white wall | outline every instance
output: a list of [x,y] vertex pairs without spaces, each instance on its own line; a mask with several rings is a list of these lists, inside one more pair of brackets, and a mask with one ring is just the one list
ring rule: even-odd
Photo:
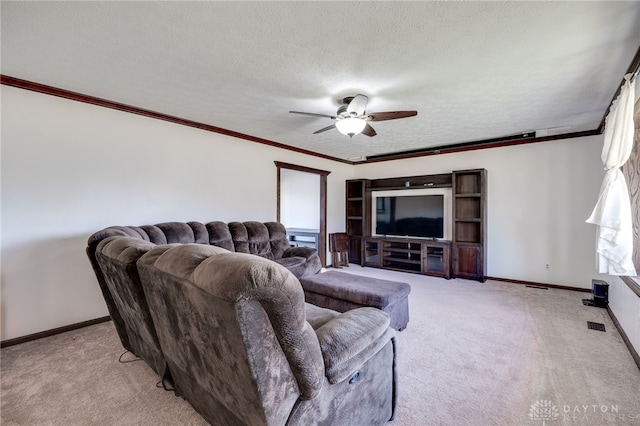
[[[595,227],[585,223],[597,199],[603,174],[600,156],[603,140],[601,136],[587,137],[415,158],[356,166],[355,175],[361,178],[381,178],[443,173],[464,169],[483,168],[488,170],[487,276],[591,289],[591,278],[604,278],[596,272],[594,263]],[[550,270],[544,269],[548,262]]]
[[85,252],[87,238],[91,233],[111,225],[138,225],[172,221],[250,220],[267,221],[276,218],[276,160],[331,171],[328,177],[328,233],[344,230],[344,181],[352,177],[352,166],[213,133],[1,85],[2,107],[2,213],[0,339],[4,340],[104,316],[108,313]]
[[640,354],[640,298],[618,277],[613,276],[605,280],[610,284],[609,291],[609,305],[636,351]]
[[296,228],[319,229],[320,221],[320,175],[311,173],[288,169],[281,169],[280,188],[280,197],[281,209],[280,220],[283,225],[288,228]]

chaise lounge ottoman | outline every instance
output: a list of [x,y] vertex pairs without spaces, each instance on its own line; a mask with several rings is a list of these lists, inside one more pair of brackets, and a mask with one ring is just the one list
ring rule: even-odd
[[362,307],[375,307],[389,314],[391,318],[390,327],[400,331],[406,328],[409,319],[408,298],[411,288],[409,284],[402,282],[398,282],[373,278],[335,271],[330,271],[306,277],[300,279],[305,295],[305,301],[317,306],[343,312]]

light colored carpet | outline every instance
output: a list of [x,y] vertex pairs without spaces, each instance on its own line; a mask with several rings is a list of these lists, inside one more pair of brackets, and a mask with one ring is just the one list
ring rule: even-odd
[[[353,265],[342,272],[408,282],[411,286],[409,327],[398,335],[400,395],[395,425],[640,425],[640,373],[605,309],[583,306],[581,299],[590,297],[588,293],[549,289],[543,290],[508,283],[449,280],[361,267]],[[204,420],[183,400],[155,386],[158,378],[143,362],[117,363],[123,349],[110,322],[2,349],[1,354],[1,425],[205,425]],[[606,332],[588,330],[587,320],[605,324]]]

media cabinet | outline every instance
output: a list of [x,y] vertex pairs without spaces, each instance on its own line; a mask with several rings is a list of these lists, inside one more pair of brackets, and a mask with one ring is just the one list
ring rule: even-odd
[[[457,277],[484,281],[486,274],[486,177],[487,173],[485,169],[458,170],[451,173],[379,179],[358,179],[346,181],[346,230],[349,240],[349,258],[351,262],[361,265],[438,276],[446,278]],[[372,192],[377,191],[420,189],[425,188],[451,188],[451,240],[438,240],[392,236],[372,236]]]

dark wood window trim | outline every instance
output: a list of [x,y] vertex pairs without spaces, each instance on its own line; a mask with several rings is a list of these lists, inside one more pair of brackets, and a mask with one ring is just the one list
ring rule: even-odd
[[274,162],[278,168],[283,168],[293,170],[310,173],[317,174],[325,176],[329,175],[332,171],[326,171],[298,165],[278,161],[274,161]]
[[277,221],[280,222],[281,213],[280,209],[281,191],[281,169],[287,169],[320,175],[320,213],[319,240],[318,244],[319,248],[319,256],[323,267],[326,267],[326,234],[327,212],[327,176],[332,172],[278,161],[274,161],[277,168],[277,195],[276,199],[277,205]]

